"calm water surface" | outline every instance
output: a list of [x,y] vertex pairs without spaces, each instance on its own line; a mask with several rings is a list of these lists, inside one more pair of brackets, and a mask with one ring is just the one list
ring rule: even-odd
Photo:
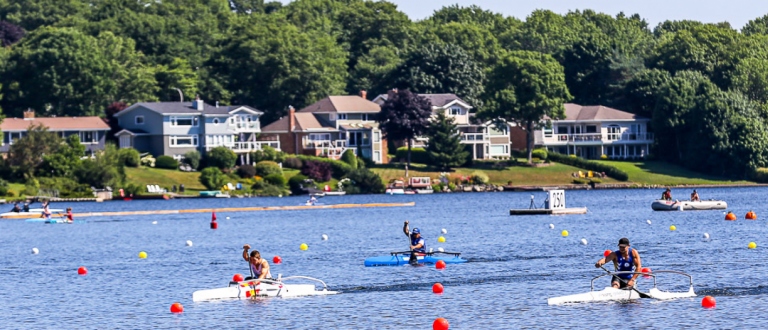
[[[531,193],[474,193],[421,196],[361,196],[325,197],[325,203],[416,202],[415,207],[217,213],[219,230],[209,230],[210,213],[146,216],[88,217],[86,223],[59,226],[4,219],[0,224],[0,328],[196,328],[399,329],[406,328],[429,329],[435,317],[446,317],[454,329],[562,328],[614,328],[632,326],[655,328],[763,328],[766,323],[761,316],[768,312],[767,259],[768,238],[766,188],[697,189],[703,199],[725,199],[740,220],[726,223],[723,211],[653,212],[649,205],[663,190],[566,191],[568,207],[588,206],[589,214],[562,216],[508,216],[508,208],[527,208]],[[621,236],[629,237],[633,247],[640,251],[645,268],[681,270],[693,275],[697,298],[666,301],[643,300],[631,303],[596,303],[548,307],[546,298],[589,291],[589,280],[603,271],[592,266],[605,249],[614,249]],[[335,296],[192,303],[193,291],[226,286],[234,273],[248,273],[247,266],[240,256],[243,243],[249,243],[269,259],[278,254],[284,263],[272,266],[273,275],[302,275],[320,278],[340,294]],[[439,271],[431,267],[363,267],[363,259],[407,248],[407,239],[400,230],[405,219],[420,228],[430,247],[462,252],[469,262]],[[74,212],[291,205],[303,203],[304,197],[283,198],[207,199],[89,203],[73,203]],[[680,288],[685,278],[659,277],[660,288]],[[699,305],[703,295],[715,295],[718,308],[706,310]],[[184,314],[171,314],[168,307],[177,300],[185,307]],[[434,282],[444,283],[444,295],[430,293]],[[754,209],[760,220],[744,221],[743,215]],[[680,198],[690,194],[690,190],[674,189],[673,196]],[[447,229],[446,243],[436,242],[442,228]],[[78,266],[87,266],[88,276],[77,276]],[[545,193],[536,192],[536,203],[543,201]],[[746,249],[749,241],[757,242],[758,249]],[[148,252],[148,259],[138,259],[140,250]],[[711,241],[701,240],[704,232],[710,233]],[[309,245],[307,252],[299,249],[301,242]],[[571,232],[567,239],[561,236],[562,229]],[[30,253],[34,246],[41,251],[37,256]],[[638,284],[647,288],[649,279]],[[71,206],[58,203],[55,208]],[[606,286],[606,278],[597,287]]]

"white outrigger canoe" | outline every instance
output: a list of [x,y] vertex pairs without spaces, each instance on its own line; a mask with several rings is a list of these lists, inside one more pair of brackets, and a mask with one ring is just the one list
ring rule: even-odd
[[681,209],[686,211],[689,210],[714,210],[727,209],[727,205],[726,201],[716,200],[688,201],[679,201],[655,200],[651,206],[654,211],[676,211]]
[[[231,281],[228,287],[213,289],[195,291],[193,294],[193,302],[227,299],[247,299],[263,297],[290,297],[309,296],[328,295],[337,294],[337,291],[329,291],[325,283],[318,279],[302,276],[294,276],[283,278],[279,275],[277,280],[249,280],[237,282]],[[323,286],[322,290],[316,290],[316,284],[287,284],[283,281],[292,279],[303,279],[318,282]]]
[[[637,272],[616,272],[604,274],[594,277],[591,282],[591,291],[586,293],[550,298],[548,300],[548,305],[557,305],[571,303],[593,302],[604,301],[628,301],[643,298],[650,298],[660,300],[665,300],[682,298],[695,297],[696,295],[693,288],[692,279],[691,275],[676,271],[667,271],[662,270],[649,273],[640,273],[644,275],[653,277],[654,282],[653,287],[647,293],[643,292],[644,297],[641,297],[639,292],[630,288],[618,289],[612,287],[608,287],[600,291],[594,291],[594,281],[599,278],[616,274],[634,274]],[[660,273],[667,273],[676,274],[688,277],[689,281],[689,290],[686,292],[671,292],[659,290],[656,286],[656,275],[654,275]]]

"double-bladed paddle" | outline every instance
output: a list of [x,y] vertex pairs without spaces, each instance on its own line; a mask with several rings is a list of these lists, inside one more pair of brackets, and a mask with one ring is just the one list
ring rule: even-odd
[[[640,291],[633,286],[630,286],[631,289],[638,293],[641,298],[653,298],[651,295],[644,293]],[[625,280],[619,277],[614,275],[618,280],[628,285],[628,281]],[[602,266],[599,266],[608,273],[610,274],[613,272],[611,272]]]

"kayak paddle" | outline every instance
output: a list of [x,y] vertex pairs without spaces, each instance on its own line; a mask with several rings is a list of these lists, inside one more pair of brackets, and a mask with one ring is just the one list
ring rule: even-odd
[[[653,298],[651,295],[644,293],[640,291],[633,286],[632,285],[631,289],[638,293],[641,298]],[[614,275],[615,278],[628,285],[628,281],[625,280],[619,277]],[[601,268],[610,274],[610,273],[612,273],[602,266],[599,268]]]

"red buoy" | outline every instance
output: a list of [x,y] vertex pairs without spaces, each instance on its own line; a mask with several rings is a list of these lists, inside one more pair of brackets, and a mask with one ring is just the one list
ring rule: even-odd
[[710,296],[706,296],[702,299],[701,306],[705,308],[712,308],[716,307],[716,302],[714,297]]
[[279,256],[274,256],[273,259],[273,263],[276,264],[280,264],[282,262],[282,258]]
[[605,256],[603,257],[608,257],[612,251],[609,250],[605,250],[603,254]]
[[244,276],[242,274],[236,273],[234,275],[232,280],[236,282],[240,282],[244,280]]
[[442,318],[437,318],[433,323],[433,330],[448,330],[450,326],[448,321],[447,320],[447,319],[440,317]]
[[170,308],[171,313],[182,313],[183,311],[183,307],[180,303],[176,302],[172,304]]
[[444,290],[444,288],[442,284],[440,283],[435,283],[434,285],[433,283],[432,289],[433,293],[438,294],[442,294]]
[[651,269],[647,267],[643,267],[645,268],[642,268],[641,272],[642,272],[644,277],[646,278],[650,278],[651,276],[645,274],[647,274],[651,273]]
[[87,267],[82,266],[80,267],[79,267],[77,271],[79,275],[86,275],[88,272],[86,268]]
[[212,222],[217,220],[217,218],[214,210],[212,213]]
[[436,269],[440,269],[441,270],[446,268],[446,264],[445,261],[441,260],[438,260],[435,265]]
[[211,221],[210,226],[211,229],[216,229],[218,228],[218,224],[215,219]]

